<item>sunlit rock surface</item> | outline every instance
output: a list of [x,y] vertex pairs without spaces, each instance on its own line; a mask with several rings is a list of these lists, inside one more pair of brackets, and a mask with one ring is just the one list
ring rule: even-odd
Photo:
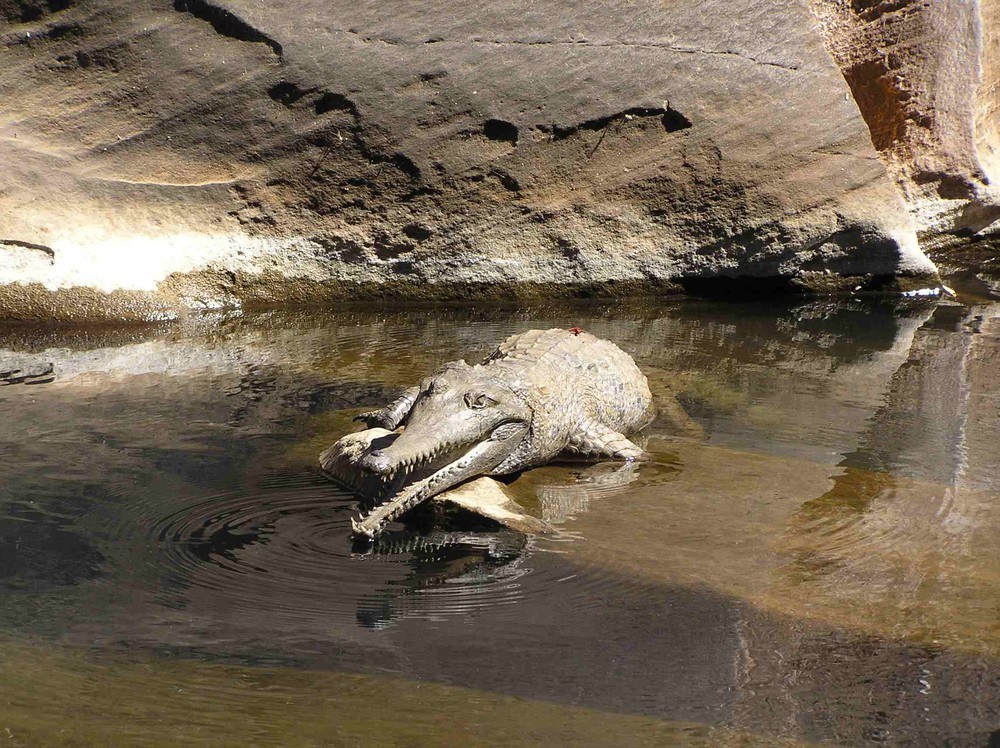
[[189,308],[382,297],[446,298],[577,295],[675,291],[708,278],[747,276],[824,291],[882,282],[885,278],[932,279],[935,269],[920,250],[911,215],[872,143],[872,134],[807,5],[783,0],[672,2],[652,9],[622,1],[556,5],[449,2],[389,10],[379,2],[251,2],[247,0],[31,1],[1,3],[0,138],[0,316],[28,318],[158,318]]
[[1000,175],[1000,95],[1000,4],[992,0],[934,0],[876,0],[872,1],[810,0],[809,4],[820,20],[827,47],[841,68],[870,131],[874,146],[902,191],[924,245],[939,250],[983,232],[995,235],[995,223],[1000,216],[1000,195],[995,184]]

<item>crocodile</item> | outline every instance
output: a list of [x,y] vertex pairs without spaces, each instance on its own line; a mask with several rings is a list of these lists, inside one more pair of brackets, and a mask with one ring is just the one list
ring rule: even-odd
[[354,534],[357,538],[370,540],[383,531],[387,524],[422,502],[472,477],[512,474],[563,457],[594,460],[607,459],[631,461],[643,458],[643,450],[627,437],[652,422],[657,413],[647,380],[630,356],[614,344],[579,329],[532,330],[509,337],[480,364],[470,365],[463,360],[449,363],[385,407],[355,417],[369,426],[400,432],[384,447],[369,451],[359,462],[360,468],[394,486],[384,501],[369,513],[351,521]]

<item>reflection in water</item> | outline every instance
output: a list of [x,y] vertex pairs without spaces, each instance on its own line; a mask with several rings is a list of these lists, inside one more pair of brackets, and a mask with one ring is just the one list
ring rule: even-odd
[[[93,668],[72,650],[110,659],[100,678],[134,693],[136,711],[114,713],[140,731],[161,681],[137,679],[133,663],[115,661],[123,649],[188,693],[182,712],[202,719],[205,736],[221,727],[216,668],[265,684],[240,693],[255,703],[252,739],[285,722],[282,710],[322,681],[359,721],[403,729],[378,706],[386,700],[353,701],[336,681],[384,671],[400,676],[391,687],[427,736],[436,732],[420,714],[436,698],[452,699],[476,737],[503,743],[502,709],[514,719],[567,705],[599,710],[631,736],[636,713],[661,719],[644,735],[712,744],[700,724],[789,739],[838,742],[982,743],[999,721],[1000,573],[997,561],[1000,326],[997,307],[887,305],[850,299],[793,306],[685,303],[318,313],[268,313],[117,331],[0,333],[0,404],[5,428],[0,440],[0,628],[13,639],[3,679],[45,693]],[[389,400],[418,373],[458,358],[475,359],[507,335],[530,328],[577,325],[619,344],[648,372],[655,395],[684,404],[691,422],[670,418],[647,433],[652,462],[635,465],[552,465],[526,473],[508,486],[518,502],[559,529],[554,537],[529,538],[503,529],[422,524],[391,532],[366,554],[352,548],[348,531],[355,500],[315,472],[316,457],[362,411]],[[44,736],[45,710],[12,695],[17,729]],[[50,644],[52,681],[43,684],[23,650],[40,637]],[[422,695],[431,681],[461,688]],[[272,678],[283,699],[265,697]]]
[[185,610],[202,606],[224,607],[230,615],[287,618],[297,626],[311,622],[318,630],[332,621],[342,621],[354,611],[360,625],[381,629],[402,616],[433,617],[470,614],[479,608],[516,602],[519,596],[515,580],[530,570],[523,567],[526,536],[511,532],[390,532],[362,554],[356,553],[349,535],[353,501],[320,476],[307,473],[303,476],[271,476],[259,492],[211,496],[155,522],[149,532],[150,550],[156,555],[147,562],[163,574],[158,600],[171,608]]
[[[783,571],[788,596],[805,584],[828,605],[876,603],[894,619],[886,622],[899,635],[940,640],[1000,653],[1000,610],[996,596],[998,527],[996,501],[1000,486],[983,480],[982,472],[995,470],[995,444],[986,451],[970,449],[970,440],[982,439],[983,429],[996,433],[1000,417],[996,404],[995,369],[984,378],[983,363],[1000,361],[999,341],[977,329],[979,312],[969,314],[959,307],[942,307],[916,335],[908,360],[890,378],[882,405],[875,410],[857,448],[843,456],[831,488],[820,497],[804,503],[787,530],[786,541],[795,558]],[[961,610],[962,628],[949,632],[938,628],[956,612]]]
[[511,531],[467,533],[455,532],[434,532],[425,536],[403,531],[386,533],[375,542],[374,548],[364,555],[407,555],[410,568],[406,577],[388,584],[378,600],[367,599],[358,607],[357,620],[364,627],[383,629],[392,621],[408,615],[435,617],[443,615],[468,615],[480,609],[519,602],[521,587],[517,580],[532,570],[526,565],[528,537]]
[[660,487],[674,479],[681,468],[677,456],[664,447],[661,439],[637,438],[638,442],[646,449],[650,460],[628,464],[605,462],[589,465],[577,463],[558,464],[529,471],[520,476],[509,488],[523,506],[533,509],[543,520],[560,528],[565,532],[569,530],[568,523],[596,502],[602,502],[626,512],[632,490]]

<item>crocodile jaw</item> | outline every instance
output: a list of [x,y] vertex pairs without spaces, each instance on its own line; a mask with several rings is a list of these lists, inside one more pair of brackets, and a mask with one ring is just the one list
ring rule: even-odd
[[352,531],[355,536],[370,540],[383,531],[386,525],[402,514],[439,493],[465,480],[488,473],[510,456],[528,432],[528,424],[514,423],[500,425],[486,440],[475,444],[459,458],[439,469],[429,476],[407,486],[398,494],[361,517],[359,521],[352,518]]

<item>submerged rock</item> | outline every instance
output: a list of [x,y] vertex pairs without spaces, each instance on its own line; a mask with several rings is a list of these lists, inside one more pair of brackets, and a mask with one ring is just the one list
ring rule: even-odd
[[[6,60],[0,75],[0,318],[165,317],[190,308],[368,298],[493,298],[676,291],[724,278],[751,278],[824,291],[905,278],[933,279],[936,269],[918,248],[916,228],[892,167],[880,160],[868,105],[830,57],[813,13],[806,5],[782,0],[674,2],[652,11],[623,1],[495,6],[448,2],[387,12],[383,3],[251,2],[244,0],[98,1],[0,3],[0,39]],[[816,15],[833,4],[813,1]],[[993,142],[983,124],[978,142]]]

